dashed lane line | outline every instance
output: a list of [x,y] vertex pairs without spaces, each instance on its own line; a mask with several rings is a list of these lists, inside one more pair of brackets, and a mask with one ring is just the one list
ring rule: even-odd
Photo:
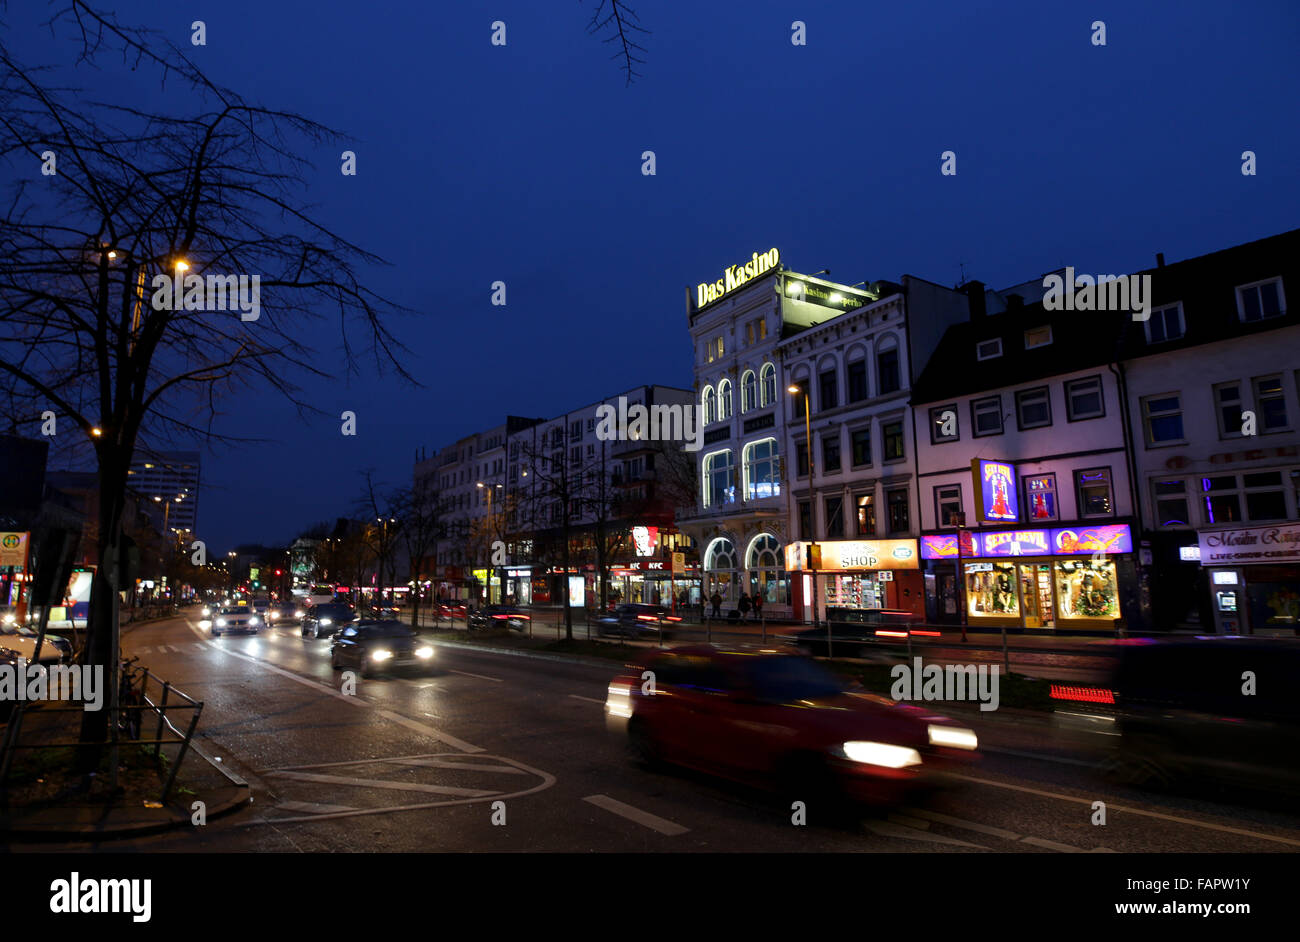
[[502,678],[498,678],[447,668],[449,672],[488,681],[499,682],[503,682]]
[[420,783],[356,778],[318,773],[287,771],[269,772],[266,777],[318,784],[328,784],[425,793],[470,798],[482,798],[500,794],[500,791],[436,785]]
[[676,836],[688,832],[689,829],[667,819],[655,815],[602,794],[598,794],[582,798],[586,802],[668,836]]
[[582,696],[578,695],[570,694],[569,697],[575,699],[596,704],[603,706],[605,705],[605,701]]

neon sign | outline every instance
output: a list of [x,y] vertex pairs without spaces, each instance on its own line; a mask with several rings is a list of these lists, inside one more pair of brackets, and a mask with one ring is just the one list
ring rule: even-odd
[[1016,470],[1014,465],[1004,462],[974,459],[972,463],[975,491],[980,497],[981,521],[985,523],[1016,523],[1020,520],[1015,488]]
[[779,249],[773,248],[764,253],[753,253],[750,261],[731,266],[724,271],[723,277],[712,283],[701,283],[697,285],[696,304],[697,310],[716,301],[755,278],[776,268],[780,260]]

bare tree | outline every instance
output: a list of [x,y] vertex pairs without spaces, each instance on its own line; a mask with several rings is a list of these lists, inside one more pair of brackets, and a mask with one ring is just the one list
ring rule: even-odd
[[409,560],[411,581],[415,584],[411,595],[412,626],[418,629],[423,569],[426,564],[431,565],[436,543],[443,533],[440,495],[436,488],[434,474],[416,478],[410,487],[400,489],[392,495],[391,504],[400,525],[399,533]]
[[648,35],[649,31],[638,25],[639,18],[633,9],[619,0],[600,0],[588,28],[589,33],[596,35],[607,30],[610,34],[602,42],[616,44],[617,48],[611,59],[623,59],[623,68],[627,77],[626,84],[630,85],[639,74],[634,70],[634,64],[644,64],[645,60],[636,57],[632,51],[645,52],[644,48],[634,41],[633,34],[639,33]]
[[[212,83],[179,47],[149,30],[126,27],[82,0],[58,0],[50,29],[81,41],[80,65],[99,70],[120,55],[130,65],[180,79],[187,91],[174,111],[98,102],[44,83],[46,73],[19,60],[10,38],[0,41],[0,159],[8,164],[0,192],[0,396],[6,410],[33,426],[53,417],[92,450],[99,477],[99,565],[84,657],[87,663],[106,666],[112,706],[116,707],[118,569],[127,472],[140,438],[213,437],[219,397],[244,384],[278,392],[304,412],[311,410],[290,376],[322,374],[303,345],[310,320],[337,317],[349,373],[359,370],[360,356],[407,377],[395,356],[401,348],[384,323],[399,308],[365,287],[359,270],[382,261],[315,220],[303,208],[312,168],[299,156],[306,147],[340,141],[338,133],[305,117],[256,104]],[[107,739],[108,716],[99,711],[85,713],[81,739],[92,744]],[[227,310],[231,278],[238,282],[238,310]],[[82,762],[99,762],[98,750],[82,750]]]

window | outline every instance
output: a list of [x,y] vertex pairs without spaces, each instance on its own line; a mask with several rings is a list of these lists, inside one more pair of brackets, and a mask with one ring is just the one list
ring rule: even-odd
[[815,535],[812,528],[811,505],[811,501],[799,501],[800,539],[806,541],[810,541],[815,540]]
[[1267,432],[1281,431],[1288,427],[1284,394],[1281,375],[1258,377],[1253,380],[1255,410],[1258,429]]
[[1214,396],[1221,437],[1240,437],[1242,433],[1242,403],[1239,382],[1217,384],[1214,388]]
[[1024,478],[1025,503],[1029,520],[1054,520],[1059,519],[1058,511],[1055,474],[1030,475]]
[[1149,344],[1154,344],[1181,338],[1184,334],[1185,329],[1181,304],[1175,304],[1153,310],[1145,324],[1146,337]]
[[1066,382],[1065,390],[1068,420],[1073,421],[1103,417],[1105,413],[1101,377],[1095,376]]
[[1184,438],[1180,399],[1179,394],[1171,394],[1145,397],[1142,401],[1143,413],[1148,447],[1182,442]]
[[734,472],[731,450],[726,450],[711,454],[705,458],[705,507],[735,502]]
[[760,499],[780,495],[779,470],[779,457],[776,439],[766,439],[761,441],[752,443],[745,448],[745,469],[746,499]]
[[1075,472],[1078,494],[1078,514],[1080,518],[1114,515],[1110,469],[1088,469]]
[[580,439],[583,433],[582,422],[579,420],[571,423],[569,433],[571,439]]
[[868,399],[867,369],[865,360],[858,360],[849,363],[847,367],[848,391],[848,402],[855,402]]
[[1235,523],[1245,520],[1256,522],[1288,519],[1287,504],[1282,471],[1268,471],[1210,477],[1200,479],[1207,525]]
[[1019,428],[1022,430],[1052,425],[1048,386],[1016,392],[1017,409]]
[[936,519],[938,527],[955,527],[957,523],[957,515],[961,514],[962,510],[961,487],[955,484],[937,486],[933,489],[936,509]]
[[854,468],[870,465],[872,460],[871,455],[871,432],[869,428],[855,429],[851,431],[852,464]]
[[820,412],[836,408],[838,404],[837,393],[837,377],[836,370],[832,369],[819,374],[819,398]]
[[877,357],[879,393],[882,395],[897,391],[900,387],[899,361],[897,348],[881,351]]
[[1239,287],[1237,293],[1239,314],[1241,321],[1250,322],[1285,315],[1285,304],[1280,277]]
[[874,495],[870,494],[859,494],[854,497],[856,508],[856,530],[858,536],[875,536],[877,528]]
[[825,525],[826,539],[842,539],[844,535],[843,500],[841,496],[826,497],[824,502],[825,514]]
[[794,418],[803,419],[806,413],[807,393],[808,389],[806,381],[799,381],[792,384],[799,392],[791,394],[794,401]]
[[806,441],[796,442],[796,455],[797,477],[808,477],[808,460],[809,456],[808,449],[808,445]]
[[840,471],[841,451],[841,442],[840,431],[838,427],[834,431],[821,433],[823,453],[822,459],[823,473]]
[[882,432],[883,460],[887,462],[903,460],[905,456],[904,449],[903,422],[899,421],[882,423],[881,428]]
[[973,434],[977,437],[999,434],[1003,432],[1000,395],[972,401],[971,407],[972,415]]
[[776,371],[773,364],[767,363],[762,367],[760,375],[760,406],[773,405],[776,401]]
[[741,406],[742,412],[747,412],[755,408],[757,404],[757,385],[755,375],[752,370],[744,372],[741,380],[742,390],[741,396],[742,400]]
[[982,361],[1002,356],[1002,342],[1000,337],[977,343],[976,348],[977,360]]
[[707,343],[706,348],[706,356],[707,362],[712,362],[717,359],[721,359],[724,354],[724,345],[722,336],[718,336]]
[[1045,325],[1027,330],[1024,334],[1024,341],[1025,349],[1027,350],[1052,344],[1052,330],[1050,325]]
[[894,534],[906,532],[910,529],[909,512],[909,494],[906,488],[887,490],[886,495],[889,534]]
[[932,444],[955,441],[959,440],[960,434],[957,409],[955,402],[947,405],[931,408],[929,412],[930,434]]
[[1158,479],[1153,482],[1154,503],[1157,526],[1161,527],[1189,525],[1189,507],[1187,498],[1185,481],[1181,479]]
[[581,446],[574,446],[570,452],[570,463],[576,465],[581,462]]
[[732,390],[730,381],[723,379],[718,386],[718,419],[723,420],[730,419],[733,413],[732,406]]
[[716,421],[716,404],[717,402],[715,392],[711,386],[706,386],[702,394],[702,404],[704,416],[704,424],[710,424]]

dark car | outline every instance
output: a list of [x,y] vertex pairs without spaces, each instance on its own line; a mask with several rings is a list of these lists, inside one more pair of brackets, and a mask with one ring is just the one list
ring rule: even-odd
[[909,633],[923,620],[909,611],[831,607],[826,610],[826,624],[793,632],[782,639],[803,652],[817,656],[856,656],[883,642],[906,639]]
[[285,626],[299,624],[305,613],[305,608],[292,602],[277,602],[267,609],[265,615],[266,622],[272,626]]
[[526,630],[531,619],[531,615],[523,610],[515,607],[500,605],[488,605],[469,613],[467,625],[470,630],[483,629],[502,626],[521,631]]
[[334,669],[352,668],[360,671],[363,677],[371,677],[377,673],[398,670],[429,670],[433,664],[434,648],[430,645],[420,641],[415,631],[408,626],[396,621],[361,620],[345,627],[336,635],[331,646],[331,662]]
[[624,603],[618,605],[609,613],[595,620],[598,633],[605,636],[620,635],[627,637],[657,637],[671,624],[681,622],[681,617],[672,615],[667,607],[642,603]]
[[[12,650],[30,661],[35,651],[39,630],[28,625],[20,625],[15,622],[10,623],[0,622],[0,648]],[[46,632],[41,649],[40,662],[45,664],[58,663],[70,663],[73,656],[72,643],[62,636]]]
[[301,623],[301,637],[318,638],[331,635],[355,621],[357,617],[350,605],[333,602],[315,605],[305,610]]
[[809,656],[741,646],[691,645],[658,652],[639,661],[610,683],[606,704],[607,727],[626,734],[630,750],[643,764],[674,763],[767,788],[798,799],[837,809],[848,802],[893,803],[918,790],[943,783],[947,773],[977,760],[977,737],[966,725],[919,707],[851,689]]
[[1114,669],[1103,687],[1052,685],[1052,697],[1058,701],[1055,718],[1058,726],[1095,732],[1111,753],[1102,765],[1114,777],[1131,784],[1172,785],[1200,780],[1295,793],[1300,790],[1300,643],[1276,639],[1222,636],[1163,642],[1140,638],[1116,643]]

